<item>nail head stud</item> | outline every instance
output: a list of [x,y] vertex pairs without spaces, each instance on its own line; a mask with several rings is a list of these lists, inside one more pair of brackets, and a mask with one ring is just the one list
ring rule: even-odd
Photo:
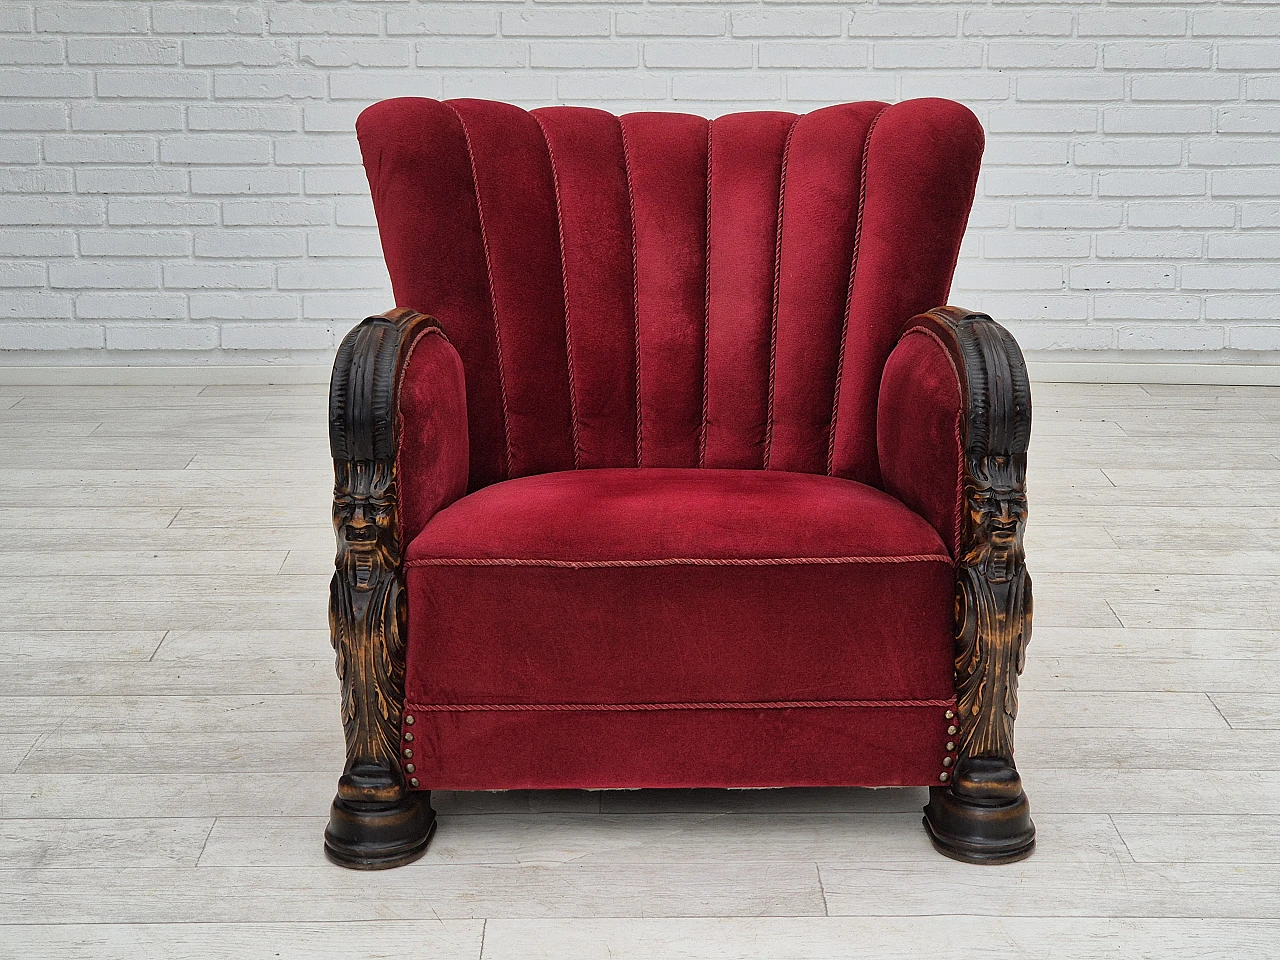
[[405,765],[406,772],[411,773],[415,772],[416,767],[413,763],[409,763]]
[[413,753],[412,749],[406,748],[402,751],[405,758],[413,758]]
[[948,735],[953,735],[957,733],[959,729],[953,725],[948,727],[947,732]]
[[[954,719],[955,715],[954,711],[947,710],[945,714],[945,719],[949,720]],[[409,722],[412,722],[411,718]]]
[[411,715],[407,715],[404,719],[405,725],[413,725],[415,722],[415,718]]
[[416,777],[410,779],[410,783],[411,787],[417,788],[419,785],[419,781]]
[[945,757],[942,762],[945,767],[950,767],[954,760],[950,757]]
[[944,782],[948,781],[950,778],[950,774],[944,770],[940,775],[939,779]]
[[408,732],[404,734],[404,740],[408,742],[412,742],[414,740],[414,736],[412,732]]
[[955,746],[954,742],[948,742],[946,745],[946,749],[948,752],[952,752],[955,750]]

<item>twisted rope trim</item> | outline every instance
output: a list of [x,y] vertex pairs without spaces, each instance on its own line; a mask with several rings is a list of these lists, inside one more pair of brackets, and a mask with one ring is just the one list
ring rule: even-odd
[[903,699],[899,700],[826,700],[804,701],[680,702],[650,703],[603,703],[581,704],[572,703],[496,704],[406,704],[406,711],[421,712],[609,712],[689,710],[770,709],[849,708],[954,708],[955,699]]
[[766,558],[719,559],[713,558],[676,558],[597,560],[564,560],[521,558],[420,558],[407,561],[403,566],[525,566],[567,568],[638,567],[653,567],[678,565],[701,566],[768,566],[802,564],[820,565],[933,562],[954,563],[950,556],[930,554],[887,557]]

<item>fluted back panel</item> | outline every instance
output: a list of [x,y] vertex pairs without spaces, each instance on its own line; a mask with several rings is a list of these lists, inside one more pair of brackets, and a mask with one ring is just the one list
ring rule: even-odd
[[357,126],[397,304],[435,315],[462,356],[467,382],[472,489],[503,479],[561,469],[622,466],[733,467],[831,473],[878,485],[875,399],[887,355],[909,317],[944,302],[976,182],[983,137],[972,113],[942,100],[839,105],[803,115],[764,111],[707,119],[672,113],[611,114],[586,108],[554,107],[531,111],[487,101],[398,99],[366,109]]

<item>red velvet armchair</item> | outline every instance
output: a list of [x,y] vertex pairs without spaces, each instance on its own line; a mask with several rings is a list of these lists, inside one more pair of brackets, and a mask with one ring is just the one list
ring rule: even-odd
[[1017,682],[1030,629],[1031,591],[1022,552],[1031,391],[1015,340],[990,318],[944,304],[978,176],[984,134],[970,111],[943,100],[838,105],[801,116],[768,111],[717,118],[557,107],[531,111],[480,100],[395,99],[369,107],[356,124],[398,308],[355,326],[337,352],[329,404],[338,554],[330,607],[348,755],[325,840],[331,859],[357,869],[396,866],[422,854],[436,825],[429,790],[840,785],[932,787],[924,825],[941,853],[978,863],[1017,860],[1031,852],[1035,833],[1012,754]]

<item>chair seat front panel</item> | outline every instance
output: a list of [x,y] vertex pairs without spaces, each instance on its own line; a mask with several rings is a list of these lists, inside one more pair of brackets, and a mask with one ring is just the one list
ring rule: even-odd
[[[425,787],[514,787],[501,770],[538,768],[542,786],[897,782],[922,765],[937,776],[945,732],[937,722],[953,699],[953,565],[936,531],[896,500],[853,481],[783,472],[654,468],[571,471],[499,483],[464,498],[437,514],[409,548],[407,570],[410,615],[406,711],[415,716],[416,764]],[[644,768],[636,739],[674,736],[693,767]],[[758,781],[741,774],[759,739],[787,752],[775,777],[757,762]],[[725,725],[739,741],[718,747],[733,754],[716,767],[696,726],[711,715],[709,731]],[[835,712],[845,713],[845,743],[824,753],[819,747]],[[907,744],[889,780],[877,771],[903,743]],[[599,755],[586,748],[596,735],[618,738]],[[850,780],[854,756],[865,758],[866,769]]]

